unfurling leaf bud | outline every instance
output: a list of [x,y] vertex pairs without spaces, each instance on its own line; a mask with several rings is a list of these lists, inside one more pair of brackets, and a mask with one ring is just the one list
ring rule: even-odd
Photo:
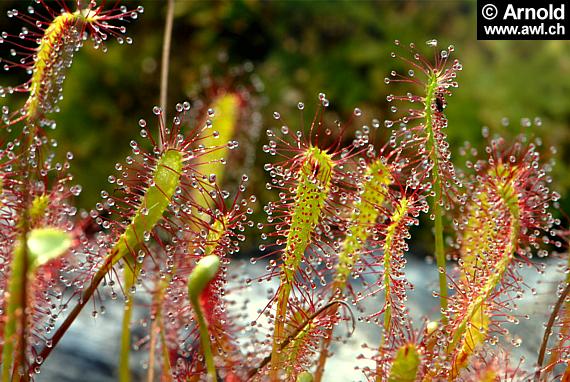
[[198,262],[188,278],[188,294],[191,301],[197,301],[199,296],[206,286],[216,275],[220,266],[220,260],[218,256],[214,255],[210,255],[203,258]]

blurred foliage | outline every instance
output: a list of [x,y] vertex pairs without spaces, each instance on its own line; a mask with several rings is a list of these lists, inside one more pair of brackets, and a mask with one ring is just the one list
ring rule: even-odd
[[[292,128],[300,127],[301,113],[295,106],[302,100],[307,106],[304,112],[305,124],[309,123],[319,92],[324,92],[331,102],[331,113],[346,121],[358,105],[365,113],[359,124],[370,124],[371,118],[390,119],[385,95],[398,92],[394,86],[384,84],[384,78],[390,70],[402,65],[389,57],[395,39],[421,46],[428,39],[437,38],[443,47],[453,43],[464,68],[459,78],[460,87],[449,101],[446,111],[449,119],[449,138],[455,154],[466,139],[480,147],[482,126],[487,125],[493,132],[511,137],[523,131],[542,138],[548,156],[548,145],[555,144],[558,149],[554,179],[568,211],[570,144],[570,44],[566,41],[476,41],[476,3],[472,1],[243,1],[178,1],[175,12],[169,99],[171,113],[176,102],[208,94],[203,68],[209,67],[213,77],[223,78],[229,67],[249,61],[254,64],[256,73],[265,85],[264,94],[267,102],[261,111],[264,117],[263,129],[275,127],[272,111],[279,111]],[[137,121],[142,117],[155,124],[151,111],[159,97],[160,59],[165,8],[164,1],[141,1],[146,12],[128,28],[128,34],[134,38],[133,45],[120,46],[110,41],[106,55],[88,45],[78,53],[65,85],[56,134],[62,152],[71,151],[75,154],[74,166],[77,182],[84,186],[80,204],[87,209],[93,206],[115,163],[123,159],[129,152],[129,141],[139,135]],[[5,14],[8,9],[26,7],[31,1],[5,0],[0,2],[1,30],[15,28]],[[22,73],[10,71],[2,74],[1,85],[15,84],[25,78]],[[520,127],[520,118],[542,117],[542,126]],[[261,180],[265,156],[260,154],[252,173]],[[0,100],[13,106],[21,105],[23,97]],[[513,122],[507,127],[500,122],[506,116]],[[6,56],[7,47],[0,45],[2,58]],[[236,171],[240,172],[239,163],[231,163]]]

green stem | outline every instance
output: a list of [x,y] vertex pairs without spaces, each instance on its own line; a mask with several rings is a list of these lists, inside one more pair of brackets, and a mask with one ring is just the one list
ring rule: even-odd
[[448,323],[447,311],[448,307],[448,296],[447,283],[446,262],[443,235],[443,222],[441,208],[439,201],[441,198],[441,187],[440,185],[436,187],[436,195],[434,199],[434,206],[433,210],[435,215],[435,247],[436,261],[438,269],[439,277],[440,299],[440,303],[442,323],[444,325]]
[[[150,335],[149,366],[147,376],[147,382],[153,382],[154,378],[156,359],[156,352],[157,342],[160,341],[159,345],[162,352],[163,360],[163,379],[166,380],[170,374],[170,365],[168,353],[166,346],[166,342],[164,338],[164,328],[162,322],[162,308],[166,290],[172,278],[168,276],[157,284],[157,289],[153,297],[152,309],[154,313],[154,318],[151,325]],[[175,266],[172,272],[174,275],[176,267]]]
[[22,346],[21,340],[24,335],[18,335],[18,332],[24,332],[24,327],[18,328],[18,320],[21,316],[25,316],[23,311],[25,306],[22,302],[24,298],[23,288],[25,287],[24,281],[25,277],[24,268],[25,255],[22,243],[18,243],[14,252],[14,257],[12,261],[10,278],[8,286],[8,297],[6,313],[6,324],[4,330],[4,346],[2,354],[2,382],[10,382],[12,379],[12,363],[15,349],[17,352]]
[[271,359],[272,360],[271,365],[272,380],[277,379],[278,377],[279,365],[281,358],[281,343],[285,338],[285,323],[287,314],[288,302],[292,288],[291,283],[282,279],[277,299],[277,308],[275,316],[275,323],[273,339],[273,345]]
[[192,271],[188,279],[188,294],[190,302],[195,313],[200,336],[200,341],[206,364],[209,381],[216,381],[217,377],[215,365],[211,347],[210,335],[208,328],[208,322],[205,318],[202,307],[200,303],[200,297],[210,282],[215,278],[220,266],[220,258],[214,254],[221,244],[220,242],[226,232],[226,226],[227,222],[225,219],[221,220],[216,220],[213,224],[207,237],[209,244],[205,246],[205,256],[200,259]]
[[200,340],[202,349],[206,363],[207,370],[209,381],[216,381],[217,377],[215,365],[213,355],[211,349],[211,345],[210,336],[208,331],[208,327],[200,304],[198,298],[190,298],[190,301],[195,313],[198,323],[198,327],[200,336]]
[[121,347],[119,359],[119,382],[129,382],[131,379],[129,362],[131,346],[131,341],[130,330],[133,307],[133,299],[134,297],[131,290],[134,284],[134,280],[136,276],[136,270],[134,273],[126,266],[124,276],[124,283],[125,295],[127,299],[125,306],[122,323],[121,340]]
[[162,320],[162,316],[159,325],[159,330],[162,352],[163,363],[162,368],[162,380],[166,382],[172,381],[172,377],[170,359],[166,338],[164,332],[164,326]]
[[433,161],[432,175],[434,196],[432,200],[432,207],[435,218],[434,222],[435,226],[435,254],[438,271],[439,279],[441,319],[444,325],[448,323],[447,311],[448,307],[448,301],[447,278],[445,251],[443,235],[443,220],[441,204],[442,202],[442,186],[439,171],[439,163],[438,150],[433,127],[432,105],[434,101],[437,87],[437,74],[432,74],[427,87],[425,102],[425,125],[428,135],[428,142],[432,163]]

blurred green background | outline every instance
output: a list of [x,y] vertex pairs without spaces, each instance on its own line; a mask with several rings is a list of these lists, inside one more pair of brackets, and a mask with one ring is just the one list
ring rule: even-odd
[[[178,0],[175,12],[169,97],[171,114],[174,103],[204,95],[203,67],[209,67],[215,80],[223,83],[228,68],[249,61],[255,65],[254,73],[264,84],[265,103],[259,110],[264,118],[263,129],[276,126],[271,114],[278,110],[292,128],[301,124],[296,102],[303,101],[307,104],[306,120],[316,104],[318,92],[325,92],[331,103],[331,111],[345,121],[357,106],[366,113],[362,123],[390,118],[385,95],[396,92],[393,86],[384,84],[384,77],[399,64],[389,56],[396,38],[404,43],[415,42],[423,50],[426,39],[437,38],[443,48],[453,43],[464,68],[459,77],[460,88],[455,91],[446,110],[449,120],[449,139],[455,155],[464,141],[469,140],[477,145],[481,138],[481,126],[488,125],[492,132],[511,137],[523,131],[543,138],[545,149],[554,143],[558,148],[555,187],[561,191],[564,205],[568,207],[570,143],[570,45],[568,41],[476,41],[476,2],[469,1],[201,1]],[[152,120],[151,108],[159,102],[160,59],[165,8],[165,1],[125,2],[133,7],[141,3],[145,8],[145,13],[128,27],[128,35],[134,38],[132,46],[109,42],[107,55],[93,49],[90,43],[77,54],[65,84],[61,113],[55,117],[59,128],[55,132],[62,152],[71,151],[75,154],[74,167],[77,182],[85,188],[80,200],[81,207],[91,208],[99,198],[99,190],[109,187],[106,177],[114,172],[113,165],[129,154],[129,140],[139,139],[137,121],[141,118]],[[0,4],[2,30],[16,28],[6,16],[6,10],[16,7],[22,10],[33,2],[2,0]],[[9,71],[2,74],[0,85],[14,85],[26,78],[25,74]],[[542,126],[520,127],[520,119],[542,117]],[[21,105],[25,98],[0,99],[1,104]],[[261,173],[265,157],[260,151],[254,172]],[[511,120],[509,127],[501,124],[503,116]],[[0,45],[2,56],[6,56],[8,47]]]

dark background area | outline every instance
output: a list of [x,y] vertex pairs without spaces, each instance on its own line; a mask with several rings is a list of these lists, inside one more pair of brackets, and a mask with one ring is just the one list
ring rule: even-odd
[[[230,68],[250,61],[254,66],[253,75],[264,84],[261,94],[265,101],[259,110],[264,118],[262,129],[277,127],[271,115],[276,110],[296,129],[302,123],[296,102],[303,101],[307,106],[304,116],[306,125],[316,105],[318,92],[324,92],[331,103],[331,114],[347,120],[357,106],[365,112],[361,125],[377,118],[382,121],[391,117],[385,95],[397,92],[397,87],[383,83],[391,69],[402,66],[390,56],[395,38],[405,43],[414,42],[428,55],[432,54],[425,44],[426,39],[437,38],[442,49],[452,43],[464,68],[458,78],[460,87],[448,101],[449,139],[458,166],[463,165],[456,152],[466,139],[481,148],[481,126],[488,126],[492,133],[512,137],[521,132],[542,138],[546,155],[550,156],[548,146],[557,145],[557,165],[554,172],[555,186],[562,194],[563,204],[568,211],[567,193],[570,186],[568,172],[570,133],[570,44],[566,41],[476,41],[476,3],[471,1],[203,1],[179,0],[176,4],[170,74],[169,113],[176,102],[208,97],[208,79],[220,84],[241,82],[251,87],[252,79],[228,75]],[[71,150],[75,155],[74,168],[77,182],[83,185],[80,205],[90,209],[99,198],[99,190],[108,187],[107,176],[113,173],[113,165],[129,154],[129,140],[139,139],[137,121],[142,118],[152,121],[152,107],[159,103],[160,60],[165,8],[165,1],[127,1],[128,6],[144,5],[145,11],[127,30],[135,42],[131,45],[109,42],[106,55],[88,43],[77,54],[64,86],[64,94],[56,132],[61,154]],[[23,11],[32,1],[1,0],[0,5],[0,30],[20,28],[19,24],[6,17],[6,10],[16,7]],[[0,85],[15,85],[26,79],[25,73],[12,70],[2,74]],[[12,108],[22,105],[25,97],[0,98],[0,104],[9,103]],[[520,127],[520,119],[542,118],[542,126]],[[261,172],[266,158],[259,149],[254,175]],[[507,127],[500,122],[505,116],[512,122]],[[1,56],[6,57],[7,47],[3,43]],[[204,75],[204,68],[210,68],[211,75]],[[246,122],[239,128],[249,129]],[[262,134],[259,147],[265,142]]]

